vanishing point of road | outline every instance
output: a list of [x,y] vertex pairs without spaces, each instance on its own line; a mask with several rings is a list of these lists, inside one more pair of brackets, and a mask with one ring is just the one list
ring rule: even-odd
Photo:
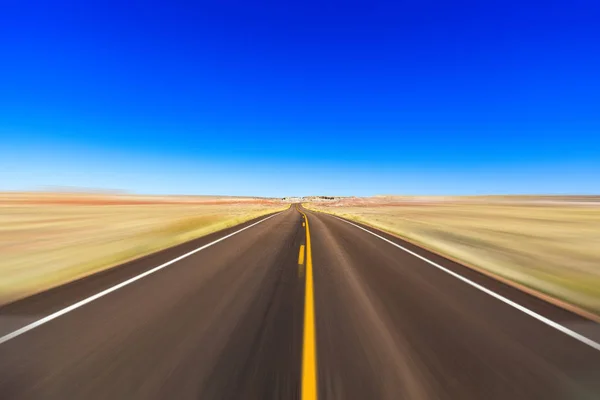
[[188,242],[0,308],[0,399],[305,399],[600,399],[600,328],[597,324],[393,236],[330,215],[315,213],[296,205],[287,210]]

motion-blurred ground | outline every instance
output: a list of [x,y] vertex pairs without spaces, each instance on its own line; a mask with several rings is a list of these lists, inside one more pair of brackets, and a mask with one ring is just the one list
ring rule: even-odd
[[90,274],[158,250],[204,235],[274,211],[286,209],[289,205],[274,200],[251,198],[176,196],[143,196],[92,194],[43,193],[0,193],[0,305]]
[[380,196],[371,198],[352,198],[318,199],[308,204],[309,208],[337,214],[394,233],[461,261],[484,269],[503,277],[600,315],[600,197],[540,197],[518,196],[456,197],[413,197]]

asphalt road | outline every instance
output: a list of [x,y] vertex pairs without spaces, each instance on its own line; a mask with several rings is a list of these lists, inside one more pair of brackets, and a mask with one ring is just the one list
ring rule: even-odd
[[222,231],[0,308],[0,399],[311,399],[466,399],[600,399],[600,345],[600,329],[598,325],[427,251],[370,228],[377,236],[332,216],[306,211],[309,229],[294,206],[288,211]]

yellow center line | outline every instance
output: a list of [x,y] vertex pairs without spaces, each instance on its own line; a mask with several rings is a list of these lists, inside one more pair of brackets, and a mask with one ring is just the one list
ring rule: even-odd
[[304,264],[304,260],[305,254],[304,249],[304,245],[300,245],[298,261],[298,264]]
[[305,292],[304,317],[303,345],[302,364],[301,387],[301,400],[315,400],[318,398],[317,391],[317,367],[316,344],[315,332],[314,305],[313,277],[312,264],[311,243],[308,219],[306,215],[297,208],[304,218],[306,231],[306,269]]

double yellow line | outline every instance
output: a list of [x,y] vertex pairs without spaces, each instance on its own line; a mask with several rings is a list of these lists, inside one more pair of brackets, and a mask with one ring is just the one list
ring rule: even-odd
[[305,222],[306,236],[306,265],[305,288],[304,319],[303,344],[302,364],[301,387],[301,400],[315,400],[318,398],[317,391],[317,363],[316,348],[315,325],[313,275],[311,246],[309,224],[307,216],[296,206],[297,211],[301,213]]

